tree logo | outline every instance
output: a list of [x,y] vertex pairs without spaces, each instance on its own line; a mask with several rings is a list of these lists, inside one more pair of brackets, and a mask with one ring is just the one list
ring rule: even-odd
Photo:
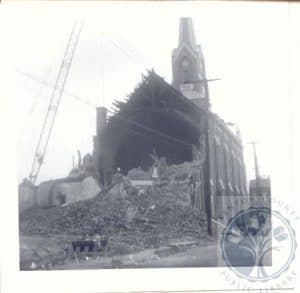
[[240,212],[235,216],[229,220],[228,224],[224,230],[221,239],[221,243],[222,255],[226,263],[237,275],[250,281],[266,281],[276,278],[287,269],[294,258],[296,249],[295,232],[291,227],[289,221],[283,217],[280,213],[263,207],[255,208],[252,207],[248,209]]

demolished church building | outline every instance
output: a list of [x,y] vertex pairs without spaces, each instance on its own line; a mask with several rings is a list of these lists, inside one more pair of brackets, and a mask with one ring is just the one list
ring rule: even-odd
[[60,179],[41,183],[37,188],[22,184],[22,194],[26,193],[26,197],[21,196],[20,204],[21,210],[33,206],[43,207],[71,203],[96,196],[103,187],[97,181],[98,178],[103,185],[109,186],[112,181],[113,174],[119,169],[125,175],[131,170],[137,168],[149,171],[153,166],[153,160],[150,155],[155,153],[159,158],[163,158],[168,165],[178,165],[189,161],[193,166],[193,170],[198,170],[195,175],[198,186],[196,202],[201,203],[196,208],[205,209],[210,218],[226,220],[234,215],[237,211],[249,207],[250,200],[247,189],[245,167],[243,155],[243,147],[240,136],[235,134],[218,115],[211,111],[204,59],[201,46],[196,44],[191,18],[182,18],[180,22],[179,45],[172,53],[173,84],[168,83],[153,70],[149,71],[142,79],[133,92],[125,101],[114,101],[113,113],[103,107],[97,108],[97,132],[94,138],[94,148],[92,156],[89,156],[89,169],[92,165],[93,172],[86,172],[84,167],[82,177]]
[[[242,198],[248,202],[245,167],[243,156],[243,147],[240,136],[233,133],[222,119],[210,109],[208,82],[206,78],[204,59],[200,45],[196,44],[191,18],[181,18],[178,48],[174,50],[172,55],[173,77],[173,84],[169,84],[153,70],[149,71],[126,101],[114,101],[114,111],[108,118],[108,110],[102,107],[97,109],[97,134],[94,138],[94,151],[93,155],[102,183],[110,183],[112,175],[119,167],[125,175],[131,169],[140,167],[145,170],[150,169],[153,163],[150,156],[153,151],[161,158],[165,158],[168,164],[179,164],[185,162],[192,162],[199,165],[198,179],[201,184],[199,196],[204,197],[204,188],[205,177],[209,176],[210,206],[219,206],[219,214],[221,218],[225,210],[235,205],[232,198]],[[208,165],[203,164],[208,156]],[[212,212],[212,216],[217,216],[216,212]],[[225,198],[230,199],[227,204]]]
[[[145,170],[151,167],[153,163],[150,155],[154,150],[158,157],[165,157],[168,164],[179,164],[184,162],[195,161],[203,162],[205,154],[205,147],[204,143],[205,137],[205,110],[195,105],[187,98],[177,91],[152,70],[143,80],[126,102],[115,103],[118,111],[107,120],[107,112],[105,108],[98,108],[98,128],[95,144],[94,157],[98,163],[99,173],[115,172],[118,167],[126,174],[131,169],[140,167]],[[227,194],[236,195],[246,194],[246,179],[242,145],[240,140],[215,113],[209,112],[210,144],[212,179],[219,191],[223,191]]]

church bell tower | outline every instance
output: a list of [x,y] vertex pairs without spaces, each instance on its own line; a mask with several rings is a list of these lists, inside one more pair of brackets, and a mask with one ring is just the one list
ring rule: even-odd
[[192,18],[180,18],[179,35],[179,40],[178,47],[172,51],[172,55],[173,87],[180,91],[185,96],[192,101],[198,106],[205,107],[205,101],[208,96],[208,89],[205,71],[205,64],[201,46],[196,44]]

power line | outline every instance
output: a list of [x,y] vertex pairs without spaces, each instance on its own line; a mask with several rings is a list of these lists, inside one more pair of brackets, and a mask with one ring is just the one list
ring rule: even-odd
[[[21,74],[30,79],[41,84],[46,87],[53,89],[54,88],[54,84],[52,84],[44,80],[42,80],[29,73],[24,72],[21,70],[17,69],[16,71],[20,74]],[[64,90],[62,94],[64,94],[77,100],[89,106],[94,108],[98,106],[97,105],[71,92],[67,90]]]
[[[116,119],[119,119],[126,122],[136,125],[136,126],[160,136],[176,142],[182,144],[189,146],[193,146],[193,144],[188,143],[168,135],[146,126],[138,123],[134,121],[115,115],[116,113],[108,109],[107,111]],[[87,105],[88,106],[95,108],[97,107],[97,105],[88,101],[84,99],[79,96],[72,93],[64,90],[63,93]],[[23,71],[18,70],[19,73],[24,75],[31,79],[35,80],[37,82],[41,83],[45,86],[52,88],[54,87],[50,84],[44,81],[42,81],[30,74],[22,72]]]
[[143,62],[139,60],[133,58],[133,56],[128,53],[124,48],[120,46],[117,42],[107,38],[106,39],[105,37],[106,41],[110,42],[113,46],[123,53],[127,58],[131,60],[131,62],[135,63],[144,67],[145,68],[147,68],[146,64],[143,60]]

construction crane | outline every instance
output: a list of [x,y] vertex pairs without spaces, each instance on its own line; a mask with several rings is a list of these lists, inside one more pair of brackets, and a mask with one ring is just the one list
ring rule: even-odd
[[82,21],[76,20],[74,24],[65,50],[63,59],[59,69],[58,75],[55,82],[47,112],[44,121],[40,135],[38,141],[30,174],[29,179],[31,183],[35,184],[39,174],[40,169],[44,161],[45,155],[49,141],[50,137],[54,124],[56,116],[60,103],[64,88],[68,75],[72,62],[73,58],[78,42],[82,26]]

